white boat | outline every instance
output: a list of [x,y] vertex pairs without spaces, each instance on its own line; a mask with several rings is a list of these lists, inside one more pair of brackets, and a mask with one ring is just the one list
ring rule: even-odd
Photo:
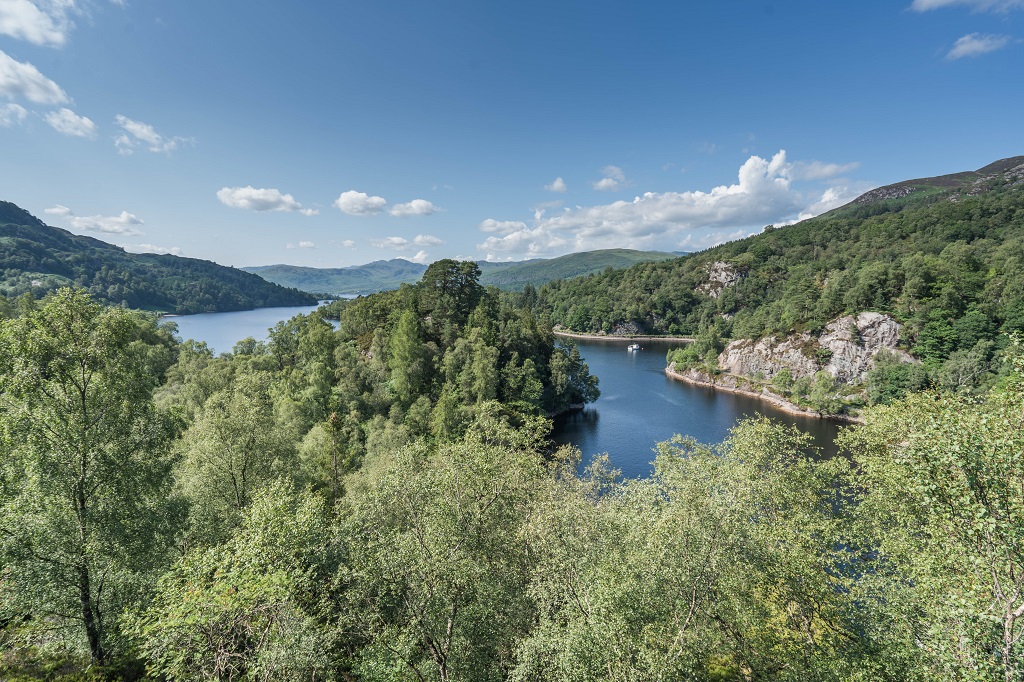
[[631,344],[627,347],[628,352],[629,351],[639,351],[641,348],[639,344],[635,343]]

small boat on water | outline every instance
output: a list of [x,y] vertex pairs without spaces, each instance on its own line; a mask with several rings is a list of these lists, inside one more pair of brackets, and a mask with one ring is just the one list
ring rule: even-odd
[[631,344],[627,347],[628,352],[629,351],[639,351],[641,348],[639,344],[635,343]]

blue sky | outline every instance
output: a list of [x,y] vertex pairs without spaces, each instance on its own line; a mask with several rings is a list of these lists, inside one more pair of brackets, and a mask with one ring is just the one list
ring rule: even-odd
[[905,0],[901,2],[448,2],[270,2],[266,0],[0,0],[0,198],[22,206],[51,224],[140,251],[170,252],[236,266],[283,263],[333,268],[397,256],[426,262],[445,257],[515,260],[600,248],[695,250],[828,210],[875,186],[910,178],[974,169],[1024,150],[1024,0]]

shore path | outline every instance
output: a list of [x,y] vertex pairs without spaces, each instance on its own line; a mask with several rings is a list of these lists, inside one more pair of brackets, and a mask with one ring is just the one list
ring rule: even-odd
[[661,341],[691,343],[695,340],[691,337],[681,337],[638,335],[631,335],[627,336],[615,335],[584,334],[560,331],[554,331],[554,336],[587,340],[604,341]]

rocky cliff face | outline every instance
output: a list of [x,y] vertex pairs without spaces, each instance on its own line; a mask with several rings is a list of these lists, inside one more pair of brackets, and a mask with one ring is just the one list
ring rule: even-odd
[[759,375],[768,380],[783,369],[788,369],[795,378],[809,377],[822,370],[826,371],[842,383],[853,384],[863,382],[878,353],[884,350],[904,363],[916,362],[912,356],[897,348],[901,325],[888,315],[872,312],[865,312],[855,316],[841,317],[828,324],[822,334],[816,338],[807,333],[795,334],[783,339],[738,340],[730,343],[719,356],[717,363],[729,373],[741,375]]
[[745,273],[739,271],[732,265],[728,263],[720,261],[712,262],[708,267],[708,280],[696,287],[695,292],[704,294],[712,298],[719,298],[723,289],[733,286],[744,278]]

